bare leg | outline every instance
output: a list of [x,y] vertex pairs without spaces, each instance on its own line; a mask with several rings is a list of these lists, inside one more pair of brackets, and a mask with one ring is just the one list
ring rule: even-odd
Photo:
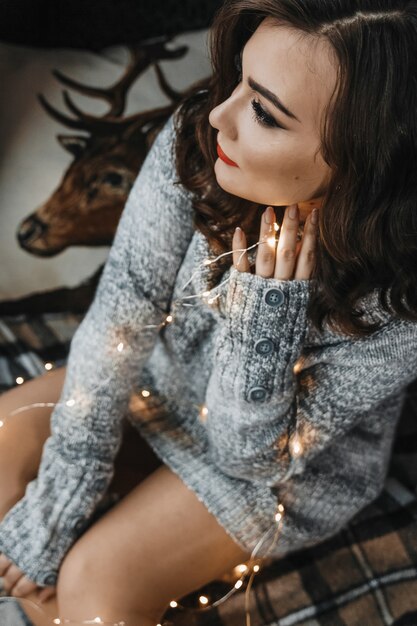
[[123,620],[130,626],[155,626],[162,618],[171,600],[177,600],[211,581],[250,558],[250,554],[242,550],[179,477],[163,464],[118,503],[84,534],[68,553],[61,567],[57,591],[61,618],[83,621],[99,616],[103,621],[116,622]]

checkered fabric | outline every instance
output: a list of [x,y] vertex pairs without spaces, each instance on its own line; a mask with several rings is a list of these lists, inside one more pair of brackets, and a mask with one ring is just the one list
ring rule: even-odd
[[[264,564],[254,580],[248,596],[251,626],[417,626],[417,379],[410,387],[395,439],[389,471],[384,490],[376,500],[357,515],[342,532],[319,545]],[[27,380],[45,372],[44,362],[51,362],[57,367],[65,364],[71,339],[83,316],[69,314],[47,314],[34,318],[18,317],[0,318],[0,393],[16,385],[17,376]],[[232,584],[220,579],[177,601],[190,609],[168,608],[164,619],[176,626],[241,626],[245,624],[245,584],[217,607],[197,611],[199,595],[208,596],[210,604],[231,590]]]

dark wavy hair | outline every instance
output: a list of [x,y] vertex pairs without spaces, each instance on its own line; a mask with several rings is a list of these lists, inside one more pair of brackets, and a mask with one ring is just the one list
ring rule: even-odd
[[[271,17],[308,35],[326,39],[336,52],[338,78],[335,92],[326,111],[321,140],[321,152],[332,173],[319,214],[319,234],[308,314],[314,325],[322,331],[324,319],[334,328],[353,336],[369,335],[381,326],[363,319],[365,312],[357,308],[359,299],[376,289],[383,309],[404,319],[417,320],[417,0],[227,0],[216,15],[210,33],[212,75],[194,85],[176,111],[176,164],[180,182],[193,193],[194,225],[208,238],[211,248],[219,253],[232,250],[232,237],[235,226],[240,225],[245,231],[250,246],[259,239],[260,220],[264,207],[228,193],[218,185],[214,172],[216,153],[216,132],[207,121],[210,110],[228,98],[240,79],[236,62],[245,44],[264,18]],[[232,255],[226,255],[216,269],[219,277],[232,262]],[[281,224],[285,207],[276,207],[277,222]]]

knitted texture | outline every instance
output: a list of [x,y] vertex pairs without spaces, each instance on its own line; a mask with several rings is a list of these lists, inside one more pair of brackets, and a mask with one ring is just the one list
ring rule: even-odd
[[[63,392],[51,418],[51,434],[44,446],[38,477],[29,484],[24,497],[10,510],[0,525],[0,549],[39,586],[55,584],[63,557],[85,529],[102,501],[114,473],[114,460],[121,443],[121,422],[125,414],[164,462],[189,487],[235,541],[249,553],[264,540],[256,555],[278,556],[320,542],[339,531],[362,508],[377,497],[384,485],[396,425],[404,398],[405,387],[415,378],[417,357],[417,324],[394,317],[380,309],[374,292],[364,299],[364,310],[369,319],[382,321],[382,328],[370,337],[356,340],[327,327],[318,333],[306,315],[311,283],[307,280],[277,280],[228,268],[219,285],[212,286],[211,268],[203,262],[213,254],[204,235],[193,229],[191,195],[176,182],[173,147],[175,132],[172,117],[158,136],[129,195],[94,301],[72,340]],[[279,502],[285,510],[278,543],[271,544],[276,526],[274,516]],[[301,442],[301,453],[294,453],[293,441]],[[202,294],[219,295],[211,304]],[[160,327],[169,312],[173,322]],[[200,411],[203,404],[207,409],[207,417]]]

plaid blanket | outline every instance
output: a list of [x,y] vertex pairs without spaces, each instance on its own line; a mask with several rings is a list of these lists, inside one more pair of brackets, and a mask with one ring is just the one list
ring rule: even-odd
[[[384,490],[376,500],[357,515],[342,532],[319,545],[264,564],[255,578],[248,594],[251,626],[417,626],[417,379],[410,387],[395,439],[389,471]],[[44,362],[51,362],[57,367],[65,364],[71,338],[83,316],[69,314],[46,314],[28,319],[24,316],[0,318],[0,393],[15,385],[18,376],[26,380],[45,372]],[[242,626],[246,623],[245,594],[247,582],[224,602],[215,607],[197,611],[200,595],[207,596],[210,604],[230,591],[231,583],[222,578],[177,601],[190,609],[168,608],[164,618],[176,626],[195,625]]]

